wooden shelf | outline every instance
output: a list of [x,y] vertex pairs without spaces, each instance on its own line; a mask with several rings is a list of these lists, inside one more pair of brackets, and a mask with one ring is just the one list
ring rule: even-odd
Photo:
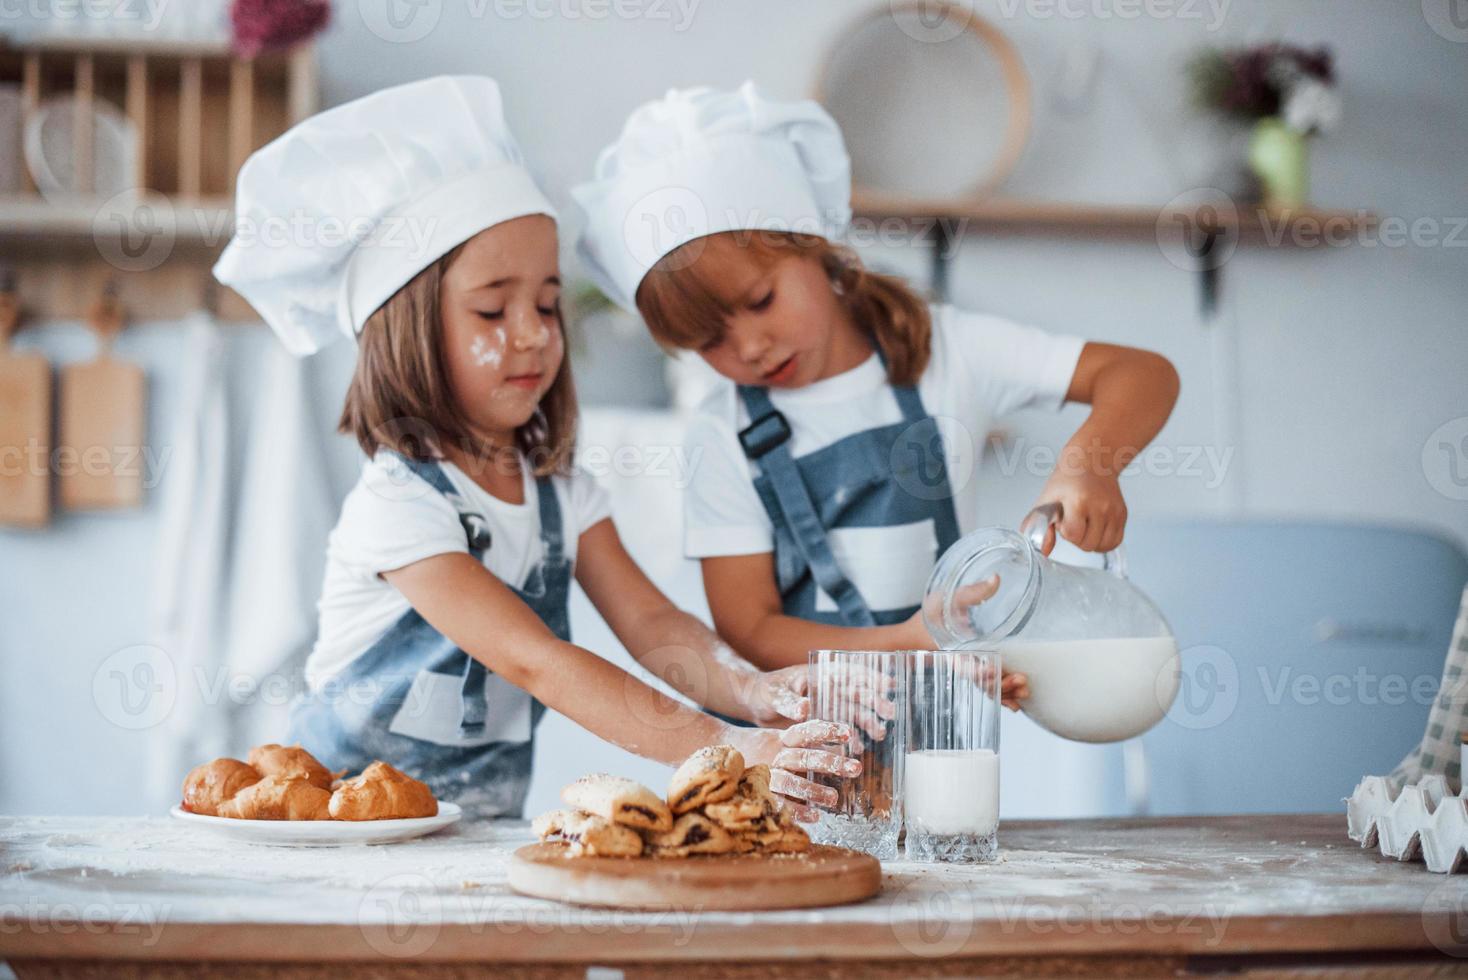
[[1200,309],[1210,319],[1216,309],[1220,278],[1227,251],[1237,244],[1290,247],[1350,244],[1377,223],[1377,217],[1367,210],[1272,209],[1262,205],[1234,206],[1225,200],[1213,205],[1206,203],[1121,206],[992,198],[971,201],[912,198],[857,189],[853,194],[853,213],[857,220],[879,221],[894,220],[931,225],[932,254],[930,292],[940,302],[947,297],[954,240],[973,233],[1041,234],[1069,238],[1147,238],[1182,245],[1195,263],[1200,285]]
[[[248,155],[318,108],[318,88],[314,48],[308,44],[247,59],[235,56],[226,44],[121,39],[45,38],[17,45],[0,36],[0,81],[20,85],[23,128],[49,97],[67,95],[77,100],[78,123],[72,155],[79,176],[73,196],[43,195],[29,181],[18,192],[0,196],[0,263],[15,272],[20,299],[29,320],[72,319],[110,282],[132,319],[167,319],[199,306],[214,259],[234,230],[232,197],[237,172]],[[96,191],[89,105],[103,103],[126,115],[137,137],[132,170],[143,190],[130,197]],[[221,289],[223,309],[243,314],[247,308]]]
[[[49,201],[36,196],[0,196],[0,238],[59,239],[57,246],[70,247],[78,239],[119,239],[122,233],[119,227],[109,228],[107,222],[98,220],[99,211],[106,202],[82,198],[69,201]],[[172,236],[176,244],[222,248],[233,226],[232,201],[224,198],[203,198],[187,204],[174,202],[161,196],[150,196],[139,199],[142,206],[152,206],[151,214],[158,223],[157,230]]]
[[1370,211],[1316,209],[1272,210],[1259,205],[1207,210],[1153,205],[1117,206],[993,198],[977,201],[923,199],[858,191],[853,196],[853,212],[859,217],[874,220],[896,219],[916,221],[943,220],[952,224],[964,222],[963,233],[995,230],[1055,234],[1134,236],[1155,234],[1161,229],[1212,228],[1221,232],[1238,232],[1241,241],[1289,244],[1304,244],[1311,240],[1319,241],[1324,234],[1337,238],[1374,227],[1378,218]]

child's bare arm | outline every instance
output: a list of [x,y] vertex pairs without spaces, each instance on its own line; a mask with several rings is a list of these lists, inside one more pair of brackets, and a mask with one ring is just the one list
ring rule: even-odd
[[876,650],[921,649],[933,646],[918,613],[903,623],[886,626],[855,628],[822,624],[783,614],[772,553],[762,554],[706,558],[701,561],[705,589],[717,632],[747,659],[763,668],[774,669],[805,663],[809,649]]
[[1147,350],[1090,342],[1083,349],[1067,393],[1067,401],[1092,404],[1091,414],[1060,452],[1054,471],[1036,503],[1057,502],[1063,507],[1060,534],[1085,551],[1107,551],[1120,545],[1128,516],[1118,482],[1122,470],[1156,435],[1168,419],[1179,393],[1180,382],[1176,370],[1165,357]]
[[433,627],[498,675],[599,736],[636,754],[676,765],[700,747],[718,742],[725,726],[716,719],[670,699],[590,651],[558,639],[523,601],[468,554],[443,554],[382,574]]
[[624,548],[613,522],[607,518],[581,534],[577,560],[577,580],[627,650],[643,667],[696,702],[723,714],[765,724],[785,725],[807,719],[810,702],[804,695],[804,675],[769,674],[742,658],[697,618],[677,608],[646,576]]
[[[738,746],[751,764],[762,762],[784,769],[786,747],[839,745],[846,734],[833,735],[808,722],[782,734],[764,729],[739,729],[673,700],[590,651],[557,638],[525,603],[470,555],[441,554],[383,574],[383,578],[398,589],[428,623],[491,670],[601,738],[641,756],[676,766],[703,745],[726,743]],[[783,793],[797,799],[829,805],[835,792],[792,771],[782,776]],[[849,761],[829,750],[808,747],[799,759],[808,768],[844,777],[854,776]]]

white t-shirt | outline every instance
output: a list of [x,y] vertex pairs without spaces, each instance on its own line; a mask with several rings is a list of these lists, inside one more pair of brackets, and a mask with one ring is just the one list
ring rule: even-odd
[[[304,669],[308,684],[315,690],[363,653],[411,608],[406,598],[379,575],[438,554],[469,552],[467,537],[453,502],[387,452],[380,452],[364,465],[360,479],[344,501],[339,521],[329,537],[323,594],[318,604],[319,624],[317,640]],[[491,543],[483,558],[486,568],[504,583],[519,589],[543,557],[537,491],[528,467],[524,467],[524,504],[512,504],[492,496],[450,462],[442,468],[469,511],[483,515]],[[560,506],[566,557],[574,562],[580,534],[610,515],[610,498],[591,475],[577,470],[567,477],[551,477]]]
[[[1086,341],[947,306],[933,306],[932,355],[917,387],[926,411],[938,421],[961,534],[975,528],[979,502],[975,474],[987,434],[996,418],[1024,407],[1060,408]],[[691,558],[765,553],[774,549],[771,520],[752,483],[760,468],[743,453],[736,434],[751,421],[732,384],[723,384],[704,401],[688,432],[689,458],[696,461],[686,493],[684,551]],[[791,430],[790,451],[797,459],[855,433],[901,421],[903,415],[876,354],[843,374],[797,389],[768,389],[773,405],[785,415]],[[931,522],[890,528],[834,529],[827,537],[838,564],[874,610],[916,606],[936,557],[936,534]],[[837,609],[823,592],[818,599],[819,610]]]

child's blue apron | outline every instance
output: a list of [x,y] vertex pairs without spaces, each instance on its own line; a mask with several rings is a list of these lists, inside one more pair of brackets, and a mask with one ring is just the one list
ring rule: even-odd
[[[773,525],[777,582],[785,615],[846,627],[865,627],[902,622],[918,611],[920,605],[874,611],[839,566],[828,543],[828,532],[834,528],[889,527],[932,521],[936,542],[934,561],[959,537],[941,434],[914,387],[893,385],[892,390],[902,413],[902,421],[852,434],[795,460],[788,447],[791,431],[787,419],[774,407],[766,388],[741,386],[738,392],[752,422],[738,434],[745,454],[761,466],[754,484]],[[837,611],[818,610],[817,597],[822,590],[837,605]]]
[[[426,782],[440,800],[455,801],[483,816],[520,816],[531,775],[534,730],[546,709],[538,700],[488,670],[410,609],[374,644],[318,690],[301,696],[292,707],[289,739],[302,745],[331,769],[347,768],[352,775],[379,758]],[[561,640],[569,640],[568,597],[573,564],[564,555],[561,509],[551,479],[543,476],[536,481],[543,557],[522,588],[511,588]],[[405,465],[455,504],[473,557],[481,562],[490,542],[483,515],[469,511],[438,463],[403,459]]]
[[[787,419],[774,407],[766,388],[741,386],[738,392],[752,422],[738,434],[743,450],[761,469],[753,483],[773,524],[777,581],[785,615],[836,625],[859,627],[899,623],[916,613],[920,605],[874,611],[838,565],[826,536],[834,528],[889,527],[931,521],[937,542],[934,562],[959,536],[940,432],[914,387],[893,385],[892,389],[902,413],[902,421],[852,434],[795,460],[787,447],[791,433]],[[819,611],[816,601],[821,590],[838,606],[836,611]]]

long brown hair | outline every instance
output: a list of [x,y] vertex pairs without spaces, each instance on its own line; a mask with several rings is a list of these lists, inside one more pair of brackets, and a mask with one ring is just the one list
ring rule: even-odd
[[[444,455],[444,446],[456,444],[471,456],[478,455],[476,440],[453,399],[441,341],[440,290],[444,273],[463,250],[461,245],[435,261],[411,280],[368,318],[360,334],[357,362],[337,431],[353,435],[369,458],[385,447],[414,459],[431,459]],[[569,473],[574,455],[577,420],[577,404],[568,356],[564,358],[534,417],[515,431],[516,443],[537,476]],[[564,338],[564,321],[557,303],[557,321]]]
[[732,231],[694,239],[662,257],[645,276],[636,294],[637,306],[655,339],[664,346],[696,350],[720,339],[735,308],[732,299],[719,289],[713,261],[699,261],[711,245],[722,252],[732,245],[763,270],[792,255],[819,261],[858,325],[869,333],[884,355],[890,383],[905,386],[916,384],[927,366],[931,352],[931,319],[927,303],[903,279],[867,270],[853,251],[817,235],[775,231]]

